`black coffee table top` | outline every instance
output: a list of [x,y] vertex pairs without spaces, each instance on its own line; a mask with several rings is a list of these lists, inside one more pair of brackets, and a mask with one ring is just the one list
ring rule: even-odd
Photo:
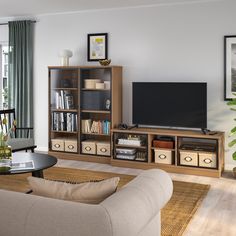
[[0,175],[5,175],[18,174],[35,172],[44,170],[53,166],[57,163],[57,158],[54,157],[46,154],[33,153],[29,153],[21,152],[23,153],[17,152],[19,153],[13,153],[13,157],[12,161],[15,162],[27,162],[33,160],[34,164],[34,168],[32,169],[26,169],[14,170],[10,170],[6,172],[1,172],[0,170]]

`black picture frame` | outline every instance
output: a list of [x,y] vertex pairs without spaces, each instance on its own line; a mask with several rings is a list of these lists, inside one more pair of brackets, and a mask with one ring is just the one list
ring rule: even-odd
[[87,60],[90,61],[96,61],[103,60],[108,58],[108,33],[94,33],[92,34],[88,34],[87,39]]
[[225,36],[224,37],[224,100],[227,101],[231,100],[235,97],[232,93],[236,93],[236,35],[227,35]]

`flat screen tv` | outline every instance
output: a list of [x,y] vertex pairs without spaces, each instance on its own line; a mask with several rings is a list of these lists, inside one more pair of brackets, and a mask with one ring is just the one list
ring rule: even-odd
[[167,82],[133,82],[133,124],[139,125],[158,126],[175,127],[196,128],[207,129],[207,83],[193,83],[183,82],[179,83]]

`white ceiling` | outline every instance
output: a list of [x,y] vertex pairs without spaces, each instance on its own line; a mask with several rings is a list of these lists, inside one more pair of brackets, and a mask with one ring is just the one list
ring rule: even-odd
[[66,12],[71,12],[87,10],[93,10],[113,8],[132,7],[142,6],[170,4],[181,4],[201,2],[223,1],[221,0],[0,0],[0,18],[10,17],[25,16],[32,16],[46,14],[52,14]]

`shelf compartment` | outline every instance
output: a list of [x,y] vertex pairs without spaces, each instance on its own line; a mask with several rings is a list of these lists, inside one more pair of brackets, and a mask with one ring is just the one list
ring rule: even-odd
[[164,150],[171,151],[175,151],[175,149],[163,148],[151,147],[152,150],[158,149],[159,150]]

